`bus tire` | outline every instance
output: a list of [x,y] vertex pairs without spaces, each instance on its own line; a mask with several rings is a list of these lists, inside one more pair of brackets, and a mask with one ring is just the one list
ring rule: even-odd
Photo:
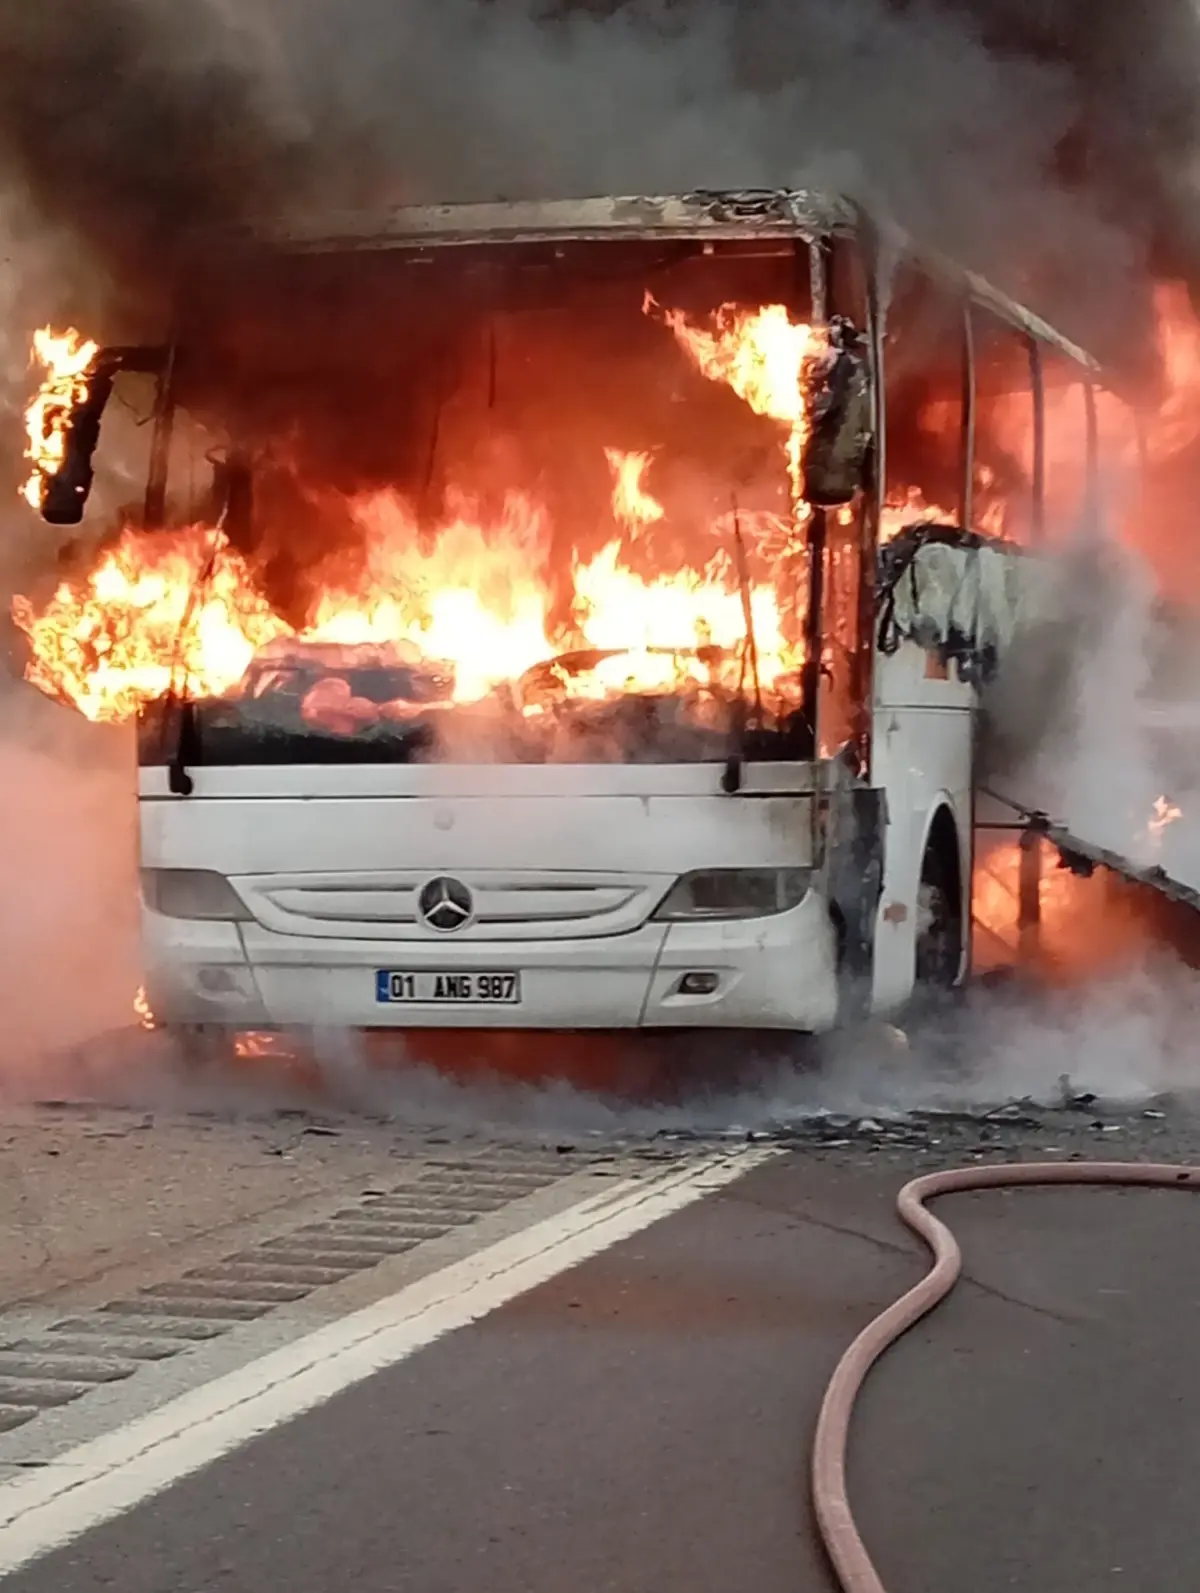
[[951,990],[960,982],[965,946],[962,882],[957,829],[949,810],[942,808],[935,817],[923,859],[918,892],[914,982],[915,993],[922,994]]

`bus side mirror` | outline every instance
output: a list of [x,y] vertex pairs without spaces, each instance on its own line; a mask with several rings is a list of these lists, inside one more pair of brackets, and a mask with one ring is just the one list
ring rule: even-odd
[[801,456],[804,500],[815,508],[835,508],[850,503],[867,484],[873,424],[870,370],[864,339],[847,319],[835,316],[829,324],[827,348],[815,359],[809,371],[808,430]]
[[94,479],[93,458],[98,443],[102,418],[114,385],[117,367],[112,364],[98,365],[89,382],[86,396],[69,410],[61,424],[62,460],[55,471],[40,469],[40,492],[36,506],[44,521],[54,526],[73,526],[81,523]]

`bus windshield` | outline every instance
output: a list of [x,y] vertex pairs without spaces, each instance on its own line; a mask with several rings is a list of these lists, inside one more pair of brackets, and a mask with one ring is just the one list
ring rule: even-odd
[[[812,756],[811,714],[802,697],[805,520],[796,467],[805,359],[815,339],[795,247],[620,241],[278,259],[232,310],[199,294],[173,377],[174,427],[164,501],[165,530],[129,539],[117,550],[167,582],[158,691],[141,699],[143,757],[163,757],[161,697],[190,701],[199,761],[722,759],[734,728],[753,736],[761,758]],[[236,469],[246,487],[239,507],[226,485]]]
[[384,762],[681,763],[726,759],[737,731],[740,753],[759,760],[811,757],[811,740],[801,708],[799,677],[775,680],[767,697],[746,705],[742,649],[592,649],[557,655],[465,702],[456,697],[453,665],[427,658],[412,646],[289,642],[264,647],[235,686],[222,694],[187,699],[188,745],[179,747],[181,701],[160,698],[141,712],[139,741],[143,763],[169,762],[173,757],[208,766]]
[[689,645],[583,646],[546,654],[523,669],[490,678],[470,661],[463,670],[451,647],[440,657],[418,633],[385,642],[338,643],[285,634],[259,648],[225,689],[214,689],[189,665],[189,656],[199,644],[192,627],[205,624],[208,605],[202,596],[182,623],[175,654],[183,660],[164,691],[140,707],[142,758],[171,761],[168,707],[187,703],[193,724],[204,729],[195,753],[200,762],[411,761],[710,761],[729,757],[732,737],[754,745],[756,758],[804,759],[814,755],[801,671],[775,632],[763,659],[753,613],[738,613],[742,634],[731,624],[726,645],[698,640]]

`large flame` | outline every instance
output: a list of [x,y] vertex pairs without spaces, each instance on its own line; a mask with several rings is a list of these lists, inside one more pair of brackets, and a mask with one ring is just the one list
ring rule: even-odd
[[708,379],[727,384],[754,412],[779,422],[786,430],[786,453],[793,494],[798,503],[802,487],[802,454],[807,432],[806,374],[825,346],[822,338],[810,324],[793,322],[785,306],[776,303],[753,311],[724,304],[706,326],[693,325],[680,310],[661,311],[652,295],[646,294],[645,313],[661,315],[683,349]]
[[[43,610],[19,598],[13,612],[31,640],[30,678],[45,691],[67,699],[92,720],[121,721],[166,692],[173,681],[195,695],[215,695],[235,687],[258,649],[283,637],[341,645],[401,644],[453,668],[455,699],[468,702],[555,654],[543,557],[545,520],[537,505],[514,493],[497,525],[484,523],[466,506],[424,540],[407,505],[390,493],[359,500],[353,506],[368,545],[367,568],[359,584],[325,589],[307,626],[295,632],[258,594],[242,559],[209,530],[149,534],[128,530],[83,580],[65,580]],[[589,679],[587,690],[660,689],[674,685],[679,662],[655,650],[740,646],[746,631],[741,597],[720,554],[705,571],[686,570],[644,578],[626,568],[616,538],[594,557],[574,564],[575,620],[579,646],[627,651]],[[759,581],[750,592],[761,683],[767,687],[799,662],[786,646],[774,585]]]
[[[84,578],[65,580],[44,608],[17,599],[13,615],[31,640],[30,679],[95,720],[123,720],[175,686],[195,695],[219,695],[237,687],[258,650],[284,638],[349,646],[398,645],[445,666],[457,701],[472,701],[562,651],[563,616],[552,609],[547,550],[559,542],[541,504],[514,490],[499,517],[488,521],[466,496],[450,496],[442,524],[419,524],[409,504],[390,491],[353,499],[348,506],[361,530],[365,556],[360,576],[323,583],[304,626],[294,630],[262,597],[244,560],[213,530],[125,532]],[[629,566],[641,533],[670,517],[645,484],[653,455],[605,448],[611,479],[612,539],[596,553],[572,560],[573,601],[568,639],[570,646],[622,652],[568,686],[575,693],[673,689],[690,669],[700,678],[709,663],[689,665],[680,656],[698,648],[742,649],[750,612],[761,689],[794,672],[801,660],[781,613],[776,570],[789,545],[769,547],[754,515],[746,515],[754,577],[748,594],[740,589],[726,516],[714,522],[701,565],[640,575]],[[672,311],[663,316],[679,343],[711,380],[726,382],[754,411],[781,423],[781,451],[796,484],[805,424],[804,375],[815,342],[811,327],[793,324],[781,305],[754,312],[721,309],[707,331]],[[71,332],[58,339],[39,333],[38,354],[52,375],[32,409],[30,427],[42,438],[39,468],[53,465],[62,409],[83,395],[96,348]],[[341,682],[329,683],[347,699],[318,706],[351,728],[356,710]]]
[[47,327],[36,332],[33,342],[33,357],[44,373],[38,392],[25,414],[27,439],[25,457],[31,462],[31,470],[22,490],[25,500],[35,509],[41,504],[45,479],[58,473],[65,461],[66,439],[72,410],[87,399],[93,366],[99,351],[98,345],[72,328],[59,334]]
[[[14,599],[13,617],[30,638],[32,654],[26,676],[47,693],[72,702],[88,719],[119,722],[169,690],[174,672],[178,683],[197,693],[219,693],[237,683],[257,648],[287,630],[256,592],[242,561],[224,545],[213,550],[214,533],[197,530],[154,536],[128,531],[82,580],[62,582],[49,603],[38,612],[23,596]],[[211,561],[203,596],[191,610],[192,594]]]
[[[42,609],[18,597],[13,616],[31,640],[30,680],[95,720],[123,720],[176,687],[194,696],[220,695],[236,688],[259,649],[286,638],[354,647],[399,645],[448,667],[456,701],[474,701],[562,650],[562,612],[552,621],[547,549],[558,540],[540,503],[512,491],[499,517],[488,521],[466,497],[452,497],[440,525],[419,524],[411,506],[391,492],[356,498],[349,507],[362,532],[365,560],[358,579],[325,582],[312,604],[307,622],[296,630],[269,606],[243,559],[212,528],[124,533],[83,578],[65,580]],[[596,554],[573,560],[570,645],[622,653],[562,685],[571,694],[675,689],[710,666],[680,658],[691,648],[741,649],[750,612],[761,690],[792,675],[801,662],[798,616],[782,613],[783,591],[794,601],[808,510],[801,500],[809,370],[825,346],[819,329],[793,321],[782,304],[747,310],[727,304],[701,324],[646,297],[644,311],[662,321],[697,369],[712,382],[725,384],[756,413],[777,423],[792,492],[790,522],[754,511],[715,518],[701,565],[639,575],[629,565],[643,533],[671,518],[647,484],[654,454],[607,448],[614,536]],[[98,347],[74,332],[41,331],[34,352],[47,375],[27,416],[33,470],[25,496],[38,505],[44,478],[61,466],[70,407],[85,398]],[[885,507],[880,532],[885,539],[913,520],[950,518],[912,491]],[[319,712],[352,731],[358,712],[343,682],[331,681]],[[730,553],[737,524],[752,543],[754,578],[744,595]]]

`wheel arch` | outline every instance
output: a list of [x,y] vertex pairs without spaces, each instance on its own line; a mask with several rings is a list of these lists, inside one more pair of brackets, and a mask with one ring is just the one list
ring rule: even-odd
[[[921,851],[918,880],[922,884],[932,877],[940,883],[955,907],[959,941],[959,958],[958,979],[962,978],[970,956],[971,916],[971,859],[964,849],[969,845],[971,833],[968,825],[965,830],[951,800],[943,792],[932,806]],[[931,861],[935,864],[934,871],[929,870]]]
[[920,870],[923,879],[927,859],[934,855],[945,864],[956,898],[962,907],[964,897],[963,836],[958,819],[949,798],[941,795],[934,806],[927,825],[921,853]]

